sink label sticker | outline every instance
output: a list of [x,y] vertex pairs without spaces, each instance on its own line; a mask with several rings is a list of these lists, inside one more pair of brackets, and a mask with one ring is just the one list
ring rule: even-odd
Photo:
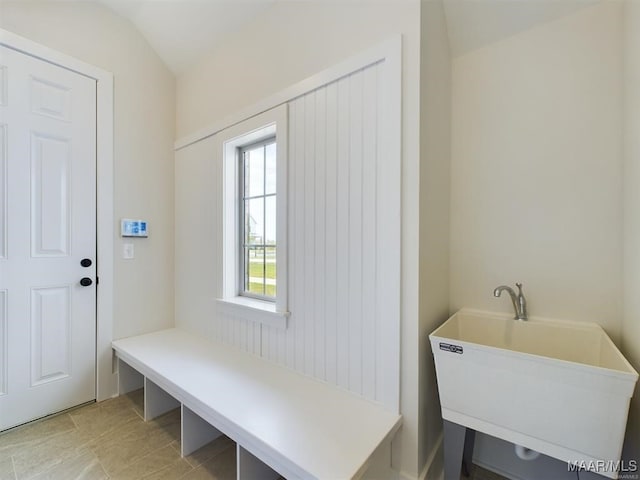
[[452,353],[463,354],[463,347],[458,345],[449,344],[441,342],[439,344],[439,348],[442,350],[447,351]]

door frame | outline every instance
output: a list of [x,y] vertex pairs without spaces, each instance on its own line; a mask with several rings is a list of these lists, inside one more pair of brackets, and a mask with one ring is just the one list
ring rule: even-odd
[[113,335],[114,246],[113,141],[114,136],[113,119],[113,85],[113,74],[99,68],[0,28],[0,44],[9,48],[96,80],[97,87],[96,96],[97,105],[96,116],[96,176],[97,188],[96,199],[97,203],[96,222],[97,235],[96,270],[99,281],[96,290],[96,399],[100,401],[117,395],[116,377],[113,371],[113,365],[111,344]]

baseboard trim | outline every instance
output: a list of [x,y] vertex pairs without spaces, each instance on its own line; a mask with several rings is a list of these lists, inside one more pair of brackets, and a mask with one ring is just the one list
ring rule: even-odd
[[431,453],[427,461],[419,480],[444,480],[443,442],[443,432],[441,432]]
[[413,476],[404,471],[399,472],[399,480],[443,480],[444,478],[443,462],[441,461],[442,457],[443,439],[443,432],[441,432],[433,448],[428,457],[424,467],[418,477]]

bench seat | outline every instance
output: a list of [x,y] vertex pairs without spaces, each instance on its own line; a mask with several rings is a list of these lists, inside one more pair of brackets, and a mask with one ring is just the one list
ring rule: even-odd
[[184,444],[184,407],[230,438],[252,455],[286,478],[316,478],[321,480],[358,478],[364,473],[374,453],[382,444],[388,444],[401,425],[401,416],[339,388],[313,379],[223,344],[204,339],[179,329],[169,329],[153,333],[114,341],[113,346],[119,360],[123,361],[180,403],[183,408],[183,440]]

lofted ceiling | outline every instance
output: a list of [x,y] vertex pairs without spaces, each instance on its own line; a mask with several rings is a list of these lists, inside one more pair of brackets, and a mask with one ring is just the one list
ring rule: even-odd
[[276,0],[94,0],[106,6],[132,22],[171,70],[177,75],[196,62],[217,42],[225,35],[257,16],[272,5]]
[[445,13],[447,21],[451,52],[454,57],[531,28],[537,25],[569,14],[582,8],[597,3],[601,0],[444,0]]
[[[177,75],[196,62],[217,42],[225,35],[257,16],[279,0],[93,0],[105,5],[131,21],[144,36],[171,70]],[[558,18],[602,0],[444,0],[445,12],[449,35],[452,55],[457,56],[530,28],[538,24]],[[352,2],[383,1],[392,3],[399,0],[305,0],[316,1]]]

